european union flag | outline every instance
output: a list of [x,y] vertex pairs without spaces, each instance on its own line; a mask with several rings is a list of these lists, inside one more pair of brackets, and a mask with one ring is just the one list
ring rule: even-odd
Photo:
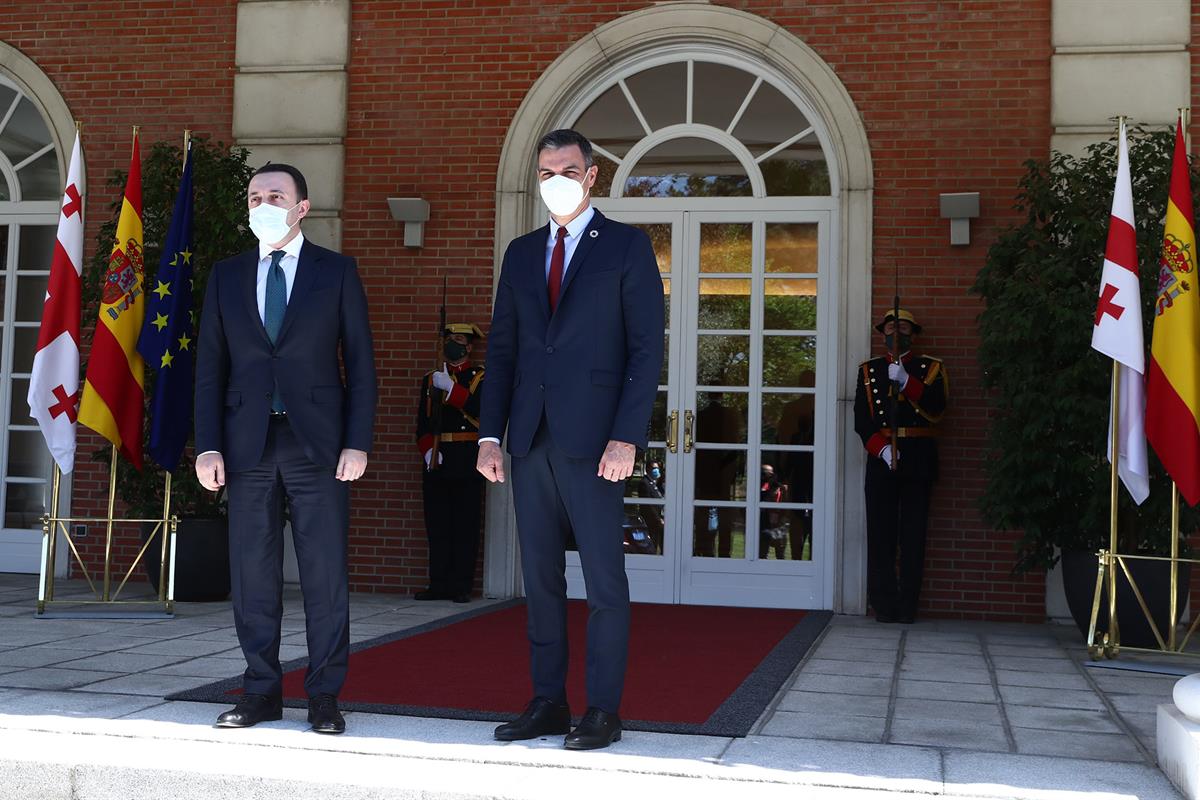
[[189,141],[184,167],[168,233],[163,246],[156,278],[146,284],[146,317],[137,347],[148,364],[158,371],[151,403],[151,426],[148,451],[153,459],[168,471],[175,471],[192,427],[193,403],[193,354],[195,350],[193,321],[192,264],[193,206],[191,146]]

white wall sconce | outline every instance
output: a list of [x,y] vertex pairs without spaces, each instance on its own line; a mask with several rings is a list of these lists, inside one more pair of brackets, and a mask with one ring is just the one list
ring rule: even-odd
[[980,194],[976,192],[965,192],[961,193],[946,193],[940,194],[940,218],[951,219],[950,236],[950,245],[970,245],[970,239],[969,219],[979,217],[979,208]]
[[396,221],[404,223],[404,246],[418,248],[423,246],[423,225],[429,219],[430,207],[428,202],[420,198],[387,198],[391,215]]

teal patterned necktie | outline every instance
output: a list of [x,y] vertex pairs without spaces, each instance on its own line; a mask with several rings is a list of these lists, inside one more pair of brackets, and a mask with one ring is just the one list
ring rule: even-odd
[[[283,250],[276,250],[271,253],[271,263],[268,270],[265,293],[264,312],[264,324],[271,343],[275,344],[282,326],[287,304],[286,279],[280,263],[285,254]],[[271,410],[279,414],[286,411],[276,385],[273,393]]]

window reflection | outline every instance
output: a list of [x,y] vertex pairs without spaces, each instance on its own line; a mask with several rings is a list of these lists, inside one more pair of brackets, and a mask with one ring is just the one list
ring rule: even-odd
[[752,196],[751,182],[740,162],[725,147],[706,139],[683,137],[660,144],[641,157],[626,182],[623,193],[628,197],[709,197]]
[[744,392],[698,392],[695,428],[695,441],[705,443],[717,443],[744,444],[747,440],[747,426],[749,394]]
[[625,79],[625,83],[651,130],[656,130],[676,123],[686,118],[687,84],[687,62],[676,62],[644,70]]
[[732,558],[741,559],[745,558],[745,509],[736,507],[696,505],[693,512],[693,555],[699,557]]
[[709,386],[747,386],[749,374],[748,362],[749,344],[749,336],[741,335],[726,335],[702,334],[697,337],[697,384]]
[[803,445],[810,446],[814,444],[815,393],[767,393],[762,398],[762,430],[761,443],[768,444]]

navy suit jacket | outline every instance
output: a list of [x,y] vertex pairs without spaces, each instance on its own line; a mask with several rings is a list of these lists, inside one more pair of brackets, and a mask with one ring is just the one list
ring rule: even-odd
[[[377,382],[365,294],[353,259],[304,240],[284,319],[276,344],[272,346],[258,311],[256,286],[259,257],[258,248],[217,263],[210,274],[199,328],[195,404],[195,452],[221,451],[227,470],[236,472],[258,465],[265,445],[273,389],[277,382],[290,424],[310,461],[335,468],[342,448],[370,451],[377,395]],[[339,366],[339,345],[345,368],[345,384]]]
[[527,455],[544,413],[554,444],[571,458],[599,459],[609,439],[644,447],[663,357],[664,337],[663,286],[649,237],[641,230],[604,217],[598,210],[580,239],[567,267],[555,314],[550,313],[545,272],[549,225],[511,241],[504,256],[488,339],[480,436],[502,438],[507,425],[507,450],[516,457]]

